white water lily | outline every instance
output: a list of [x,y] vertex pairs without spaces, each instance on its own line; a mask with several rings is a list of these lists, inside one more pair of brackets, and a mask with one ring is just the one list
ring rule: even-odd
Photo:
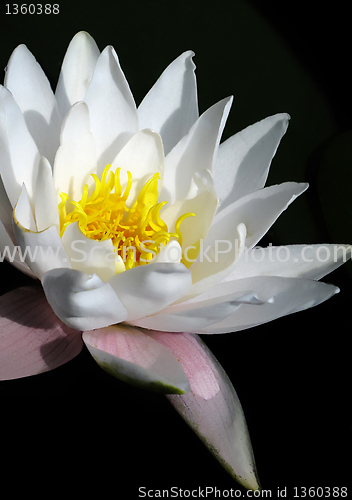
[[[16,48],[10,59],[0,97],[0,237],[1,249],[19,269],[40,281],[45,294],[36,286],[12,291],[0,298],[0,375],[3,380],[27,376],[57,367],[77,355],[83,346],[80,334],[93,357],[106,371],[128,382],[169,394],[168,398],[224,466],[245,487],[255,489],[259,487],[252,450],[242,409],[229,379],[197,334],[225,333],[245,329],[321,303],[338,291],[336,287],[316,281],[343,262],[346,248],[325,245],[328,259],[317,259],[318,246],[289,246],[290,259],[272,259],[274,247],[259,250],[254,247],[288,205],[308,187],[304,184],[290,182],[264,188],[272,158],[288,124],[289,116],[281,113],[259,122],[219,144],[232,101],[226,98],[199,115],[192,51],[183,53],[165,71],[137,108],[113,47],[100,53],[93,39],[82,31],[73,38],[64,59],[55,95],[35,58],[23,44]],[[26,257],[25,263],[16,252],[16,245]]]

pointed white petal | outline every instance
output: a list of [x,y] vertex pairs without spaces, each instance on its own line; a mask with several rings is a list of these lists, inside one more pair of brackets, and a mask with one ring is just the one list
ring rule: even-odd
[[41,231],[51,226],[55,226],[59,234],[60,229],[58,209],[57,199],[51,165],[45,157],[42,157],[38,169],[38,173],[36,182],[35,197],[35,217],[37,230]]
[[83,100],[87,89],[93,75],[96,63],[100,54],[100,52],[93,38],[88,33],[81,31],[75,35],[70,43],[64,58],[57,86],[55,93],[60,113],[64,117],[72,105],[79,101]]
[[12,220],[13,209],[10,202],[3,183],[1,175],[0,176],[0,219],[2,223],[4,228],[12,241],[15,242],[15,238],[13,233]]
[[117,326],[113,325],[107,328],[83,332],[83,339],[93,357],[99,365],[110,374],[126,382],[146,389],[164,393],[183,394],[190,389],[188,380],[178,359],[164,346],[138,329],[132,328],[125,325]]
[[27,190],[25,185],[23,184],[21,192],[16,205],[13,212],[13,218],[15,224],[13,228],[15,232],[16,224],[20,226],[25,230],[33,232],[37,230],[33,214],[28,195]]
[[289,114],[277,114],[248,127],[230,138],[220,145],[213,169],[214,181],[216,192],[221,201],[219,212],[239,198],[264,187],[272,160],[282,137],[286,131],[288,126]]
[[33,273],[39,278],[50,269],[64,267],[71,267],[67,255],[64,250],[60,236],[56,227],[52,226],[45,230],[38,232],[29,202],[25,186],[23,186],[18,202],[13,212],[13,228],[16,241],[20,247],[23,258]]
[[229,239],[229,232],[231,228],[235,228],[241,223],[245,224],[247,231],[247,236],[245,245],[248,249],[253,247],[264,235],[285,209],[301,194],[308,188],[308,184],[302,183],[288,182],[268,187],[245,196],[241,198],[227,207],[215,216],[211,229],[210,228],[205,244],[211,246],[215,245],[216,240],[224,240]]
[[291,245],[279,247],[254,248],[249,252],[244,254],[233,271],[222,280],[227,281],[258,276],[271,276],[294,277],[318,280],[331,272],[345,262],[351,258],[351,253],[352,249],[351,245],[315,244],[317,245]]
[[192,60],[194,53],[191,51],[187,51],[180,56],[167,67],[155,84],[144,98],[138,109],[140,128],[150,128],[156,131],[162,136],[165,152],[166,155],[189,131],[198,118],[198,110],[196,80],[194,71],[195,66]]
[[279,216],[297,196],[307,188],[307,184],[285,183],[280,185],[268,187],[250,194],[233,203],[221,212],[216,214],[197,259],[192,268],[192,278],[193,284],[185,298],[201,293],[213,284],[225,278],[237,265],[238,259],[243,253],[254,246],[262,237]]
[[148,129],[146,129],[136,133],[127,143],[118,154],[111,165],[111,171],[115,172],[118,167],[122,168],[120,176],[122,190],[124,190],[127,184],[127,171],[130,171],[132,175],[132,185],[128,200],[128,205],[133,205],[136,197],[146,182],[156,173],[160,173],[160,179],[159,184],[161,187],[164,174],[164,159],[163,146],[160,135]]
[[263,302],[258,300],[256,292],[248,288],[246,289],[238,287],[235,282],[217,284],[212,287],[206,292],[191,299],[171,305],[158,313],[148,317],[131,322],[135,325],[144,328],[166,331],[181,332],[186,331],[200,333],[206,328],[212,325],[220,322],[226,318],[231,316],[244,304],[251,304],[258,305]]
[[127,311],[109,284],[101,281],[99,277],[95,275],[88,275],[79,271],[71,269],[53,269],[42,276],[42,284],[48,301],[55,313],[64,323],[72,328],[79,330],[90,330],[107,326],[124,321],[127,315]]
[[228,275],[237,264],[245,250],[245,245],[247,233],[245,225],[241,223],[237,226],[236,231],[229,231],[227,239],[217,239],[213,246],[202,245],[200,253],[196,261],[192,267],[192,286],[183,300],[197,295],[206,291],[211,286],[215,284]]
[[[144,328],[168,331],[186,331],[203,334],[224,333],[238,331],[271,321],[280,317],[312,307],[323,302],[339,291],[339,289],[331,285],[302,278],[288,278],[273,276],[260,276],[251,278],[222,282],[213,286],[203,294],[178,304],[174,304],[152,316],[134,321],[134,325]],[[219,320],[215,320],[218,314]],[[222,319],[219,317],[222,312]]]
[[28,231],[15,220],[14,231],[17,242],[21,249],[22,256],[25,256],[25,261],[33,273],[40,279],[48,271],[55,268],[67,268],[71,267],[60,237],[55,226],[52,226],[45,230],[40,232],[36,232]]
[[220,139],[232,102],[232,98],[227,98],[214,105],[202,114],[191,128],[189,133],[181,139],[178,143],[166,157],[165,162],[165,168],[164,185],[161,195],[162,199],[173,203],[186,197],[191,187],[191,183],[194,173],[199,171],[206,170],[212,171],[213,162],[216,155]]
[[302,278],[291,278],[271,276],[260,276],[251,278],[234,281],[240,289],[246,289],[250,288],[256,292],[259,299],[264,304],[260,305],[243,304],[240,309],[226,319],[203,329],[200,333],[225,333],[238,331],[262,324],[287,315],[313,307],[323,302],[340,291],[337,287],[320,282],[315,281]]
[[11,93],[5,88],[0,85],[0,173],[9,199],[13,207],[17,202],[23,184],[25,182],[27,189],[30,200],[34,194],[34,190],[40,156],[38,149],[28,130],[23,116]]
[[0,222],[0,252],[3,257],[15,267],[27,275],[33,278],[36,278],[36,276],[30,269],[23,259],[20,258],[16,247],[11,239],[2,222]]
[[91,173],[96,173],[97,169],[97,165],[96,150],[93,136],[90,130],[90,122],[88,108],[84,102],[79,102],[71,108],[63,124],[61,135],[61,143],[55,158],[54,169],[54,176],[55,186],[58,192],[63,192],[68,194],[70,200],[79,201],[82,197],[84,185],[94,183],[90,177]]
[[5,87],[9,89],[13,95],[23,114],[29,131],[34,139],[41,154],[45,156],[52,164],[56,150],[59,144],[59,136],[62,119],[57,107],[57,103],[49,82],[42,69],[25,45],[20,45],[14,50],[9,61],[5,78]]
[[92,131],[97,148],[98,164],[99,168],[103,169],[107,164],[111,163],[121,149],[138,129],[138,117],[133,97],[125,77],[121,69],[116,53],[112,47],[107,47],[101,54],[98,59],[92,79],[88,87],[84,100],[88,105],[91,119]]
[[197,247],[199,248],[199,241],[204,241],[211,225],[217,208],[218,200],[214,191],[210,171],[208,174],[209,185],[205,185],[195,175],[193,183],[194,185],[195,196],[177,201],[173,204],[165,206],[161,213],[161,217],[167,225],[170,232],[175,232],[175,224],[178,218],[187,213],[195,214],[193,216],[189,216],[181,223],[180,228],[182,236],[182,250],[186,253],[185,258],[190,261],[188,267],[192,264]]

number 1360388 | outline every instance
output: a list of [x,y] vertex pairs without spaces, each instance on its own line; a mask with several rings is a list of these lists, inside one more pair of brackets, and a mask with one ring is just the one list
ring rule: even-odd
[[41,3],[35,4],[34,3],[28,4],[19,4],[13,3],[15,4],[6,4],[6,14],[11,15],[16,15],[21,14],[23,15],[28,14],[33,15],[38,14],[36,15],[45,14],[47,15],[52,14],[59,14],[59,4],[39,4]]
[[301,486],[303,487],[294,487],[294,493],[293,497],[296,498],[347,498],[348,494],[347,491],[347,487],[307,487]]

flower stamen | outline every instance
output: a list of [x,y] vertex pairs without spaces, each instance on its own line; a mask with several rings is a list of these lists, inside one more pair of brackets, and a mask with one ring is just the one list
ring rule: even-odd
[[[187,213],[179,217],[175,223],[175,233],[169,232],[167,225],[160,216],[160,212],[167,201],[158,202],[158,182],[160,178],[159,173],[155,173],[144,185],[140,191],[135,202],[132,207],[127,207],[126,203],[132,188],[132,173],[127,171],[128,181],[123,193],[120,178],[120,167],[112,173],[110,164],[105,167],[100,180],[96,174],[92,174],[95,184],[92,194],[88,196],[88,184],[84,186],[81,201],[69,200],[69,196],[65,193],[60,193],[59,211],[61,232],[61,238],[67,228],[72,222],[77,222],[80,229],[86,237],[99,241],[111,240],[117,255],[123,260],[126,270],[136,266],[148,264],[155,256],[172,238],[176,238],[182,247],[182,234],[179,226],[186,218],[195,214]],[[66,205],[68,201],[75,208],[67,214]],[[121,272],[121,265],[115,267]]]

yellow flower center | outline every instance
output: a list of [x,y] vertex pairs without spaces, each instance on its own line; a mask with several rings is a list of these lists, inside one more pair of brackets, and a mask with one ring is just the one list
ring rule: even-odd
[[[127,185],[123,193],[120,181],[120,167],[115,172],[109,171],[112,165],[108,165],[104,168],[100,181],[96,174],[91,174],[95,182],[94,192],[88,197],[88,184],[84,186],[82,199],[78,202],[72,200],[68,201],[75,207],[70,213],[66,214],[66,202],[70,199],[66,193],[60,193],[59,213],[60,217],[61,238],[69,224],[77,222],[80,229],[86,237],[99,241],[111,239],[116,253],[121,259],[126,270],[136,266],[149,263],[172,238],[176,238],[182,247],[182,235],[180,231],[180,225],[184,219],[195,214],[187,213],[178,218],[175,224],[175,233],[170,233],[166,223],[160,218],[160,211],[167,202],[158,202],[158,181],[160,177],[158,173],[154,174],[144,185],[132,207],[125,206],[132,187],[132,174],[127,171],[128,179]],[[117,266],[118,271],[125,270],[122,268]]]

